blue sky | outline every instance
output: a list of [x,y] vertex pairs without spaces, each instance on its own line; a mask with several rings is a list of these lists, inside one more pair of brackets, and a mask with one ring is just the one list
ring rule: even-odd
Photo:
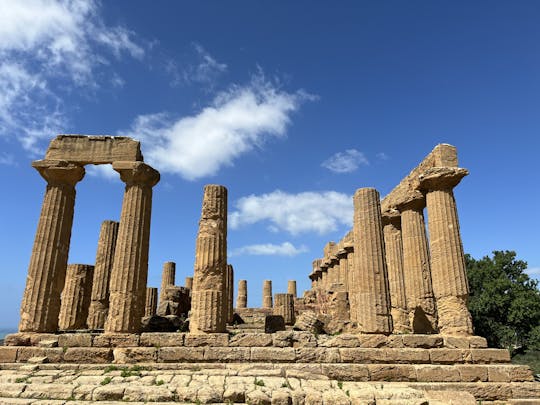
[[[192,273],[203,186],[210,183],[224,184],[229,190],[229,252],[236,279],[248,279],[249,306],[260,306],[263,279],[272,279],[275,292],[285,291],[287,279],[297,279],[300,292],[308,287],[312,260],[321,256],[324,243],[341,238],[351,226],[352,194],[359,187],[376,187],[383,197],[439,142],[456,145],[461,165],[471,172],[455,190],[465,251],[478,258],[494,250],[511,249],[529,263],[529,274],[540,278],[539,217],[536,213],[540,197],[538,155],[540,148],[540,4],[535,1],[506,2],[490,1],[284,2],[149,2],[135,1],[96,2],[92,1],[0,0],[0,178],[2,182],[0,247],[0,327],[15,327],[45,183],[29,163],[42,157],[50,139],[59,133],[127,135],[141,140],[145,160],[161,171],[162,179],[154,190],[148,286],[158,286],[163,261],[177,261],[177,285]],[[88,168],[84,180],[77,185],[77,199],[69,263],[93,263],[101,220],[119,218],[124,185],[106,166]]]

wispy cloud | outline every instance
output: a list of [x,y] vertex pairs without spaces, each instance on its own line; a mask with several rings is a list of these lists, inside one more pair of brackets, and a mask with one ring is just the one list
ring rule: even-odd
[[4,152],[0,152],[0,165],[5,165],[12,166],[16,165],[16,162],[13,155]]
[[526,273],[532,278],[538,279],[540,282],[540,267],[532,267],[526,269],[525,272]]
[[376,154],[377,159],[385,161],[390,159],[390,155],[389,157],[386,153],[382,152],[380,152]]
[[292,194],[277,190],[270,193],[261,195],[252,195],[239,199],[235,205],[235,210],[229,215],[229,223],[232,229],[261,222],[267,222],[272,230],[278,231],[282,230],[294,235],[302,233],[315,232],[321,235],[338,229],[339,226],[352,226],[353,206],[351,196],[333,191],[321,192],[304,192],[296,194]]
[[101,177],[113,182],[120,182],[120,178],[119,173],[112,169],[112,165],[109,164],[105,165],[87,165],[85,168],[87,174],[91,176]]
[[99,3],[92,0],[24,0],[18,1],[0,0],[0,135],[17,137],[25,149],[35,152],[39,150],[38,141],[52,136],[67,125],[60,94],[76,86],[92,89],[99,87],[93,72],[109,64],[108,56],[119,58],[126,54],[136,58],[142,58],[145,50],[134,41],[134,33],[122,26],[107,26],[100,17]]
[[336,153],[324,161],[321,166],[330,170],[336,173],[349,173],[357,170],[359,166],[364,165],[370,165],[368,160],[363,153],[355,149],[349,149],[342,152]]
[[195,180],[216,174],[220,168],[232,165],[238,157],[256,148],[261,147],[271,139],[285,137],[287,128],[291,121],[291,114],[300,108],[301,103],[313,97],[302,91],[290,93],[280,89],[262,76],[256,76],[246,86],[234,86],[216,96],[211,104],[195,115],[181,118],[175,118],[166,113],[151,114],[138,116],[130,129],[121,133],[130,136],[136,136],[147,145],[144,152],[145,159],[161,171],[177,174],[188,180]]
[[278,245],[269,243],[267,244],[257,244],[249,245],[234,249],[230,253],[229,251],[229,256],[254,255],[261,255],[284,256],[292,257],[308,251],[307,247],[303,245],[299,247],[295,247],[292,243],[288,242],[284,242]]

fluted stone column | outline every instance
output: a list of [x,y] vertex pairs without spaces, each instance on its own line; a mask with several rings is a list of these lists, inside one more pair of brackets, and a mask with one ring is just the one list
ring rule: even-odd
[[458,335],[473,335],[472,319],[467,307],[469,291],[456,205],[452,189],[469,173],[466,169],[458,168],[433,168],[421,176],[421,185],[426,191],[426,202],[428,214],[428,220],[431,267],[431,273],[437,308],[439,330],[441,334]]
[[353,294],[354,286],[356,285],[355,268],[355,260],[354,247],[350,246],[345,248],[348,250],[347,259],[348,268],[347,277],[347,288],[348,296],[350,307],[350,317],[351,321],[358,322],[357,313],[351,310],[352,308],[356,308],[358,307],[356,298],[356,294]]
[[321,289],[325,291],[327,291],[329,287],[328,278],[329,280],[328,271],[328,265],[323,258],[323,261],[320,266],[321,272]]
[[425,201],[422,195],[418,196],[402,204],[398,208],[401,214],[401,226],[403,253],[404,279],[407,302],[407,309],[409,313],[409,323],[414,333],[433,333],[437,331],[437,320],[435,303],[432,286],[428,247],[423,212]]
[[141,319],[144,315],[148,266],[149,243],[152,200],[152,188],[160,180],[159,172],[142,162],[113,162],[113,169],[120,173],[121,180],[126,184],[120,219],[116,249],[110,284],[110,306],[105,328],[105,333],[134,333],[139,331],[141,327]]
[[288,284],[287,293],[292,295],[294,297],[292,298],[297,298],[297,289],[296,280],[288,280]]
[[390,314],[390,301],[382,226],[379,192],[372,188],[361,188],[356,191],[353,198],[354,204],[354,220],[353,224],[355,260],[355,284],[352,288],[352,294],[356,296],[355,307],[351,307],[351,312],[355,312],[362,332],[367,333],[380,333],[389,334],[392,330],[392,320]]
[[119,222],[107,220],[102,222],[98,243],[92,287],[91,301],[89,311],[87,322],[89,329],[103,329],[108,314],[109,304],[109,282],[114,260],[114,256],[119,226]]
[[88,311],[91,299],[92,280],[94,269],[94,265],[78,264],[71,264],[67,266],[65,285],[61,295],[61,305],[59,317],[59,330],[66,330],[87,329],[87,323]]
[[190,321],[190,333],[214,333],[225,332],[226,326],[226,297],[225,284],[227,261],[227,189],[219,185],[206,185],[204,189],[201,218],[199,222],[199,230],[197,236],[193,286],[192,295],[192,305]]
[[280,294],[275,294],[274,299],[273,315],[281,315],[284,319],[286,325],[293,325],[295,321],[294,299],[292,295],[292,294],[284,293]]
[[263,283],[263,298],[262,307],[265,308],[272,308],[273,305],[272,300],[272,281],[270,280],[264,280]]
[[232,265],[228,264],[227,266],[226,277],[226,311],[227,315],[226,322],[228,323],[232,323],[234,314],[234,270]]
[[176,262],[166,262],[163,264],[161,284],[159,296],[159,302],[163,302],[165,293],[167,287],[176,285],[175,284],[176,266]]
[[411,331],[408,315],[406,297],[406,291],[404,279],[403,260],[403,254],[401,234],[401,221],[398,211],[383,214],[383,230],[385,245],[387,268],[389,284],[391,307],[391,313],[393,321],[393,333],[407,333]]
[[193,287],[193,277],[185,277],[185,287],[191,291]]
[[247,306],[247,280],[239,280],[238,288],[238,292],[236,304],[236,308],[246,308]]
[[74,210],[75,198],[75,184],[84,177],[84,168],[61,161],[36,161],[31,164],[47,182],[46,189],[32,251],[20,313],[19,332],[55,332],[58,328],[58,321],[60,309],[60,296],[64,285],[66,272]]
[[339,277],[340,273],[339,264],[339,259],[336,255],[332,255],[331,257],[330,255],[330,265],[328,271],[328,277],[329,287],[333,284],[338,283],[340,282]]
[[147,286],[146,291],[145,313],[144,316],[147,317],[153,316],[156,314],[158,301],[158,289],[155,287],[148,287]]
[[339,282],[344,285],[344,290],[347,291],[348,289],[348,273],[347,275],[348,268],[347,255],[348,255],[347,251],[345,248],[341,249],[337,252],[337,256],[339,259]]

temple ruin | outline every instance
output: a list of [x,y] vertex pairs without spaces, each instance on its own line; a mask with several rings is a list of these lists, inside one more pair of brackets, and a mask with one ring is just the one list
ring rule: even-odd
[[[35,363],[30,373],[58,369],[57,400],[121,400],[241,403],[290,404],[442,404],[451,403],[474,404],[478,401],[539,400],[540,390],[527,366],[512,365],[508,350],[488,348],[484,337],[475,336],[467,302],[469,292],[457,210],[453,190],[469,172],[458,166],[456,147],[440,143],[383,199],[374,187],[354,190],[352,228],[338,242],[328,241],[303,274],[310,279],[309,289],[299,296],[296,280],[287,280],[287,291],[272,291],[272,280],[263,280],[261,307],[248,307],[248,279],[239,280],[236,301],[234,296],[235,270],[227,257],[227,188],[213,184],[204,186],[193,268],[184,270],[185,286],[176,285],[176,262],[168,261],[163,264],[160,289],[147,285],[152,192],[161,175],[144,161],[139,142],[126,137],[61,135],[52,140],[44,159],[31,163],[47,183],[28,270],[18,333],[8,335],[0,349],[0,370],[38,379],[37,374],[24,375],[19,363]],[[106,220],[101,223],[95,264],[67,264],[77,184],[84,177],[86,164],[111,164],[126,186],[119,221]],[[71,378],[70,365],[92,377],[100,365],[144,364],[146,374],[138,374],[156,386],[132,383],[138,380],[131,374],[87,390]],[[8,376],[6,385],[0,380],[0,398],[41,398],[37,388]],[[182,382],[187,374],[195,376]],[[165,375],[158,383],[156,375]],[[47,384],[56,384],[55,376]]]

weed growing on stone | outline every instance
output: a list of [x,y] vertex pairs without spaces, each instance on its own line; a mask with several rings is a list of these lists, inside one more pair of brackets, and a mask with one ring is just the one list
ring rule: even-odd
[[118,370],[118,367],[114,365],[110,365],[108,366],[104,369],[104,373],[109,373],[109,372]]
[[265,384],[263,380],[262,379],[260,380],[255,377],[254,382],[255,385],[258,386],[265,386]]
[[164,381],[162,380],[157,380],[155,383],[155,385],[159,386],[164,384]]
[[342,381],[338,381],[337,384],[337,385],[339,389],[343,389],[343,383]]
[[109,384],[112,380],[112,378],[110,377],[105,377],[103,381],[99,382],[101,383],[99,384],[103,386]]

